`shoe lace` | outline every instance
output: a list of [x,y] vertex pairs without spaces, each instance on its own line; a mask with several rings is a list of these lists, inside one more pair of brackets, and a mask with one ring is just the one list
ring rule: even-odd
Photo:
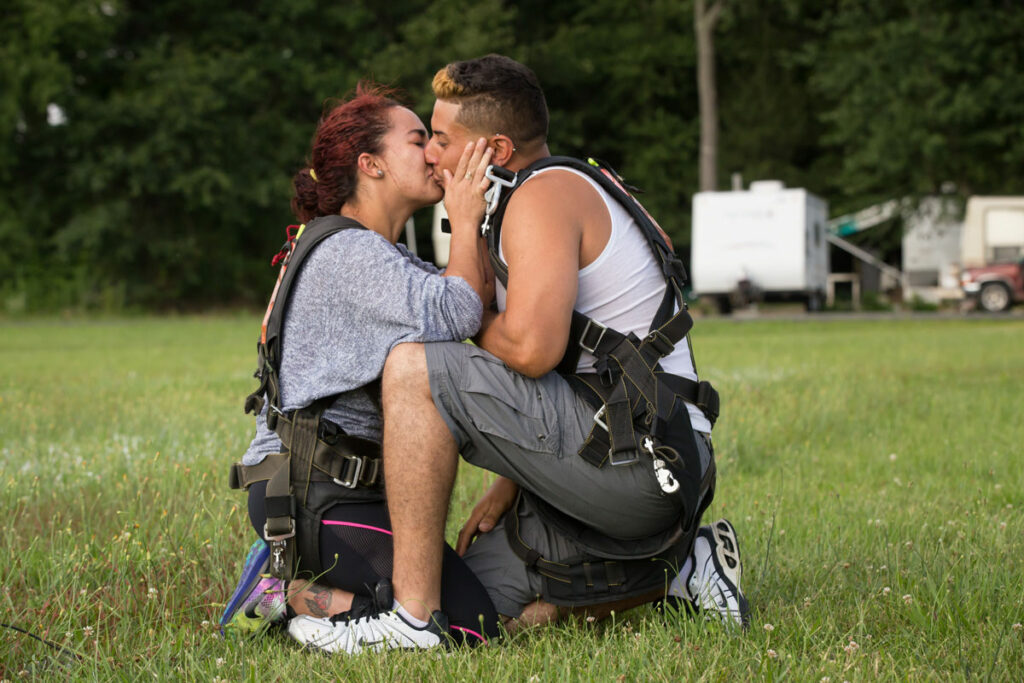
[[386,611],[376,604],[372,599],[357,595],[353,599],[352,607],[347,611],[336,614],[329,618],[332,623],[348,623],[353,625],[357,622],[373,619],[379,619],[381,615]]

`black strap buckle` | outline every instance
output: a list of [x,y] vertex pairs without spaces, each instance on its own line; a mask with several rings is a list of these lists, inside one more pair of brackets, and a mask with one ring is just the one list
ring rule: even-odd
[[647,345],[655,350],[661,358],[668,356],[674,350],[675,346],[665,334],[657,329],[651,332],[644,340]]
[[[608,461],[613,466],[631,465],[639,460],[639,451],[632,449],[623,450],[617,453],[612,449],[608,450]],[[593,420],[596,425],[605,431],[610,433],[609,427],[604,418],[606,413],[607,405],[603,404],[594,415]]]
[[334,445],[337,441],[339,436],[342,432],[341,428],[336,424],[325,419],[321,419],[318,425],[317,434],[319,439],[330,445]]
[[[594,354],[597,347],[601,342],[608,328],[592,319],[588,319],[579,340],[579,346],[589,353]],[[592,330],[596,337],[592,343],[588,342],[592,335]]]

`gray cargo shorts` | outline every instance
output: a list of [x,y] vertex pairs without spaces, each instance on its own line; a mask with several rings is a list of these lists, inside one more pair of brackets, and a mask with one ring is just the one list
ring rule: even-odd
[[432,399],[455,439],[462,457],[469,463],[507,477],[562,512],[616,539],[640,539],[662,531],[676,518],[681,504],[675,496],[663,496],[648,458],[630,466],[595,468],[576,453],[593,426],[594,408],[578,397],[562,376],[552,372],[534,380],[512,370],[495,356],[471,344],[453,342],[425,343]]
[[[436,406],[455,439],[465,461],[510,478],[556,508],[615,538],[639,538],[661,531],[678,516],[679,502],[675,496],[662,496],[648,459],[632,466],[595,468],[576,454],[593,425],[594,409],[577,395],[562,377],[553,372],[535,380],[514,372],[492,354],[466,343],[429,343],[425,345],[431,392]],[[515,617],[542,595],[542,576],[529,570],[508,545],[503,518],[493,531],[479,536],[463,558],[485,586],[499,613]],[[519,509],[520,537],[547,559],[558,561],[581,556],[586,550],[543,521],[527,498],[521,500]],[[696,438],[703,472],[714,457],[709,437]]]

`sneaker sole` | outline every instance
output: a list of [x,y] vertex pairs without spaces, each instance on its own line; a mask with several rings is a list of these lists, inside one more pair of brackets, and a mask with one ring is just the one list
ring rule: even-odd
[[[269,563],[270,551],[269,546],[261,540],[254,543],[250,549],[245,561],[239,583],[228,602],[219,622],[222,635],[227,624],[235,624],[246,630],[253,630],[252,628],[244,624],[244,620],[237,619],[242,604],[253,588],[257,584]],[[253,619],[242,614],[243,619]]]
[[715,543],[715,550],[712,556],[712,560],[718,573],[732,583],[735,591],[739,608],[741,625],[745,628],[749,621],[749,604],[741,589],[742,566],[738,539],[734,528],[728,520],[720,519],[711,525],[712,533]]

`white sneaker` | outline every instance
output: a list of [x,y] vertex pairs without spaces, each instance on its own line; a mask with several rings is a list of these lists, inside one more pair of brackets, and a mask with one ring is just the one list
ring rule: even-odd
[[734,623],[745,628],[749,619],[749,605],[740,588],[742,570],[736,531],[728,520],[721,519],[708,526],[702,526],[698,531],[691,560],[692,568],[685,582],[680,574],[673,580],[668,594],[689,599],[696,608],[727,623]]
[[330,618],[317,618],[305,615],[296,616],[288,622],[288,634],[305,646],[335,653],[357,654],[366,650],[377,651],[388,649],[426,649],[440,646],[445,643],[444,636],[448,630],[448,619],[441,611],[434,611],[427,626],[417,627],[409,623],[396,611],[390,610],[368,615],[349,621],[342,615]]

